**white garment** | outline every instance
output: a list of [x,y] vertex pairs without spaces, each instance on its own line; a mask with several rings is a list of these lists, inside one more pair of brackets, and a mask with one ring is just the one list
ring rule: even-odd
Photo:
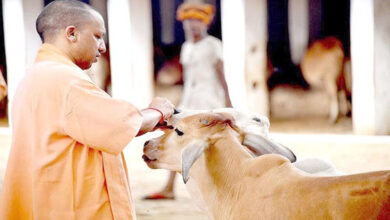
[[180,62],[183,66],[184,89],[183,94],[179,108],[183,109],[206,110],[225,107],[225,93],[218,77],[218,74],[216,70],[216,64],[218,60],[222,60],[222,44],[220,40],[212,36],[208,36],[195,43],[194,42],[186,41],[182,46],[180,58]]

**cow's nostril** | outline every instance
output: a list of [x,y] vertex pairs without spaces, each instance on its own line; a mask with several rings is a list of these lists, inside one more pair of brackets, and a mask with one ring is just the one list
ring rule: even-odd
[[146,141],[144,144],[144,146],[148,145],[149,141]]

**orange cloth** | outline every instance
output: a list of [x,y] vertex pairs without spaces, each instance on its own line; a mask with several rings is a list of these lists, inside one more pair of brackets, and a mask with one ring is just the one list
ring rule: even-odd
[[92,83],[84,71],[79,68],[64,54],[52,45],[45,44],[40,48],[35,64],[22,81],[17,89],[12,108],[12,144],[2,192],[0,199],[0,219],[56,219],[135,219],[135,213],[128,180],[126,166],[123,155],[122,150],[138,132],[142,122],[142,117],[139,111],[132,105],[112,98]]
[[214,8],[213,6],[209,4],[197,3],[184,3],[179,6],[179,7],[177,11],[177,20],[182,21],[186,19],[198,19],[200,20],[207,25],[210,24],[213,19],[214,13]]

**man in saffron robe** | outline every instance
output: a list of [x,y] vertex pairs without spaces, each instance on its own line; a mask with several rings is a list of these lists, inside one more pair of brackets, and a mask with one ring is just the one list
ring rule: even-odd
[[0,219],[112,219],[136,219],[125,162],[122,152],[123,148],[136,136],[152,130],[165,117],[170,117],[173,113],[173,106],[168,100],[161,98],[154,98],[147,109],[140,111],[130,103],[112,98],[93,83],[83,70],[88,69],[105,50],[103,38],[105,31],[103,18],[93,9],[84,3],[73,0],[53,1],[43,9],[36,22],[38,32],[44,43],[38,52],[35,63],[18,86],[12,106],[12,144],[0,201]]

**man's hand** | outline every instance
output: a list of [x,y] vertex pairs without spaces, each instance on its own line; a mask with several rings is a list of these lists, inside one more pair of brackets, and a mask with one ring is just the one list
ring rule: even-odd
[[174,106],[168,99],[160,97],[157,97],[152,100],[153,101],[149,104],[149,108],[155,108],[159,110],[163,113],[165,119],[167,119],[171,117],[173,115],[174,111]]
[[159,97],[155,97],[149,105],[148,108],[141,110],[142,118],[143,116],[143,121],[140,129],[137,135],[138,136],[148,132],[153,131],[155,130],[157,125],[161,126],[163,124],[161,120],[164,119],[168,119],[173,115],[174,111],[174,106],[168,99]]

